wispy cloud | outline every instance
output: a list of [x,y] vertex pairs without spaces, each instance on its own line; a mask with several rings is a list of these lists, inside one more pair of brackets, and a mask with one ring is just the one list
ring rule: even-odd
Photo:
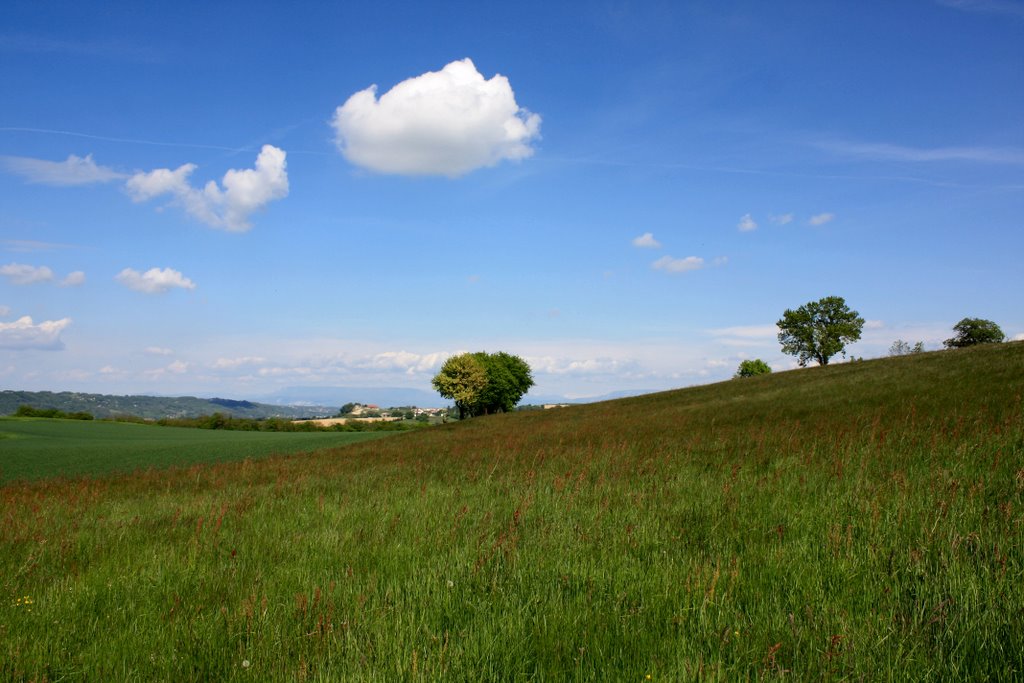
[[769,220],[773,223],[777,225],[784,225],[788,224],[792,222],[794,218],[794,213],[785,213],[787,214],[775,215],[769,216]]
[[449,63],[439,72],[429,72],[401,82],[378,98],[375,85],[354,94],[336,110],[332,124],[336,132],[336,144],[343,155],[353,164],[376,172],[409,175],[441,175],[456,177],[477,169],[496,165],[499,161],[524,159],[534,154],[530,143],[539,138],[541,117],[518,106],[507,78],[498,74],[486,80],[469,58]]
[[23,177],[32,183],[60,186],[72,186],[104,183],[127,178],[126,174],[120,173],[108,167],[100,166],[94,162],[91,153],[82,158],[72,154],[64,161],[58,162],[34,158],[13,156],[0,156],[0,163],[9,172]]
[[661,247],[663,245],[657,240],[656,240],[651,232],[647,232],[631,240],[633,245],[640,248],[647,248],[656,249]]
[[955,161],[1002,164],[1024,164],[1024,149],[1013,147],[960,146],[926,148],[905,146],[886,143],[862,142],[839,140],[826,140],[813,143],[816,147],[839,155],[867,160],[909,162],[936,162]]
[[836,216],[832,213],[825,212],[811,216],[807,223],[813,226],[820,226],[832,221]]
[[0,266],[0,276],[7,277],[12,284],[17,285],[25,285],[54,280],[54,273],[50,268],[45,266],[34,266],[25,264],[13,263]]
[[940,5],[959,10],[1007,15],[1024,18],[1024,3],[1013,0],[936,0]]
[[151,346],[144,349],[145,353],[150,355],[165,356],[169,356],[174,354],[173,350],[168,348],[162,347]]
[[737,226],[740,231],[754,231],[758,226],[752,217],[750,213],[748,213],[742,216]]
[[125,268],[116,276],[116,280],[130,289],[148,294],[154,294],[163,293],[174,288],[178,288],[191,290],[196,288],[195,283],[178,271],[170,268],[152,268],[143,273],[130,268]]

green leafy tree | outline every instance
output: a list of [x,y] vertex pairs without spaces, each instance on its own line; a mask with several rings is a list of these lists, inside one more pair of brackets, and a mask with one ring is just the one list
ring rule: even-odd
[[444,397],[455,401],[460,417],[466,417],[511,411],[534,383],[529,365],[522,358],[503,352],[494,353],[479,352],[463,354],[449,358],[432,381],[434,388]]
[[740,364],[734,378],[749,377],[760,375],[769,374],[773,371],[767,363],[760,359],[754,359],[752,360],[743,360]]
[[432,386],[443,397],[454,401],[461,418],[472,416],[472,408],[480,399],[481,394],[487,385],[487,370],[473,354],[466,353],[448,358],[437,375],[432,379]]
[[992,321],[978,318],[964,318],[952,328],[957,334],[953,337],[944,341],[944,346],[949,349],[966,347],[986,343],[999,343],[1005,341],[1005,335],[999,326]]
[[889,356],[897,356],[917,354],[924,352],[924,344],[921,340],[917,342],[912,346],[904,340],[898,339],[891,345],[888,352]]
[[845,355],[845,346],[860,339],[864,321],[857,312],[850,309],[842,297],[831,296],[806,304],[795,310],[787,309],[777,324],[780,330],[778,340],[782,345],[783,352],[797,357],[800,366],[804,367],[812,360],[823,366],[827,365],[830,358],[838,353]]

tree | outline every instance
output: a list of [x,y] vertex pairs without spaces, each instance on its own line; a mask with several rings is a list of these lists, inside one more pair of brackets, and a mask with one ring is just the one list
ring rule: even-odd
[[978,318],[964,318],[952,328],[957,334],[953,337],[944,341],[944,346],[949,349],[966,347],[978,344],[989,343],[999,343],[1005,341],[1005,335],[999,326],[992,321]]
[[767,363],[760,359],[744,360],[740,364],[734,378],[749,377],[771,373],[772,369]]
[[917,342],[912,346],[907,342],[897,338],[890,347],[888,352],[889,356],[897,356],[917,354],[924,352],[924,344],[921,340]]
[[845,355],[845,346],[860,339],[864,321],[857,312],[850,309],[842,297],[831,296],[806,304],[795,310],[787,309],[777,324],[780,330],[778,340],[782,345],[783,352],[797,357],[800,366],[804,368],[811,359],[823,366],[827,365],[831,357],[838,353]]
[[470,353],[450,357],[446,360],[438,374],[432,379],[432,385],[442,397],[453,400],[461,418],[472,416],[471,407],[478,402],[481,393],[487,384],[487,373],[485,367]]
[[494,353],[479,352],[463,354],[449,358],[442,367],[440,372],[433,379],[432,384],[442,397],[454,400],[462,418],[493,413],[511,411],[533,384],[530,367],[522,358],[503,352]]

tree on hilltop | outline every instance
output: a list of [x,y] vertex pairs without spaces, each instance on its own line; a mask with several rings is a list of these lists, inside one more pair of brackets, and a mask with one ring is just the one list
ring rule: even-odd
[[832,356],[841,353],[845,356],[846,345],[858,341],[865,321],[856,311],[850,309],[842,297],[830,296],[806,304],[795,310],[787,309],[777,324],[779,329],[778,340],[782,345],[783,352],[797,357],[800,366],[805,367],[809,361],[815,361],[822,366],[826,366]]
[[760,359],[754,359],[752,360],[743,360],[740,364],[734,378],[749,377],[766,374],[770,374],[772,371],[771,367],[764,361]]
[[1005,339],[1005,335],[999,326],[991,320],[975,318],[964,318],[956,324],[953,328],[957,334],[953,337],[944,341],[944,345],[947,349],[960,348],[986,343],[1002,343]]
[[454,400],[461,418],[494,413],[511,411],[534,383],[529,365],[522,358],[503,352],[494,353],[478,352],[449,357],[432,381],[432,385],[442,397]]

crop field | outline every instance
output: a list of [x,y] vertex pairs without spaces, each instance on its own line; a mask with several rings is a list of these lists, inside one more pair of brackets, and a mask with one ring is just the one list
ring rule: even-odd
[[1024,666],[1024,344],[1014,343],[807,369],[586,406],[491,416],[316,453],[70,480],[17,481],[0,486],[0,680],[268,680],[307,681],[486,680],[1021,680]]
[[188,429],[139,424],[92,421],[0,417],[0,482],[22,479],[35,479],[59,476],[95,475],[121,471],[222,462],[309,451],[338,446],[380,437],[380,433],[270,432],[252,432]]

